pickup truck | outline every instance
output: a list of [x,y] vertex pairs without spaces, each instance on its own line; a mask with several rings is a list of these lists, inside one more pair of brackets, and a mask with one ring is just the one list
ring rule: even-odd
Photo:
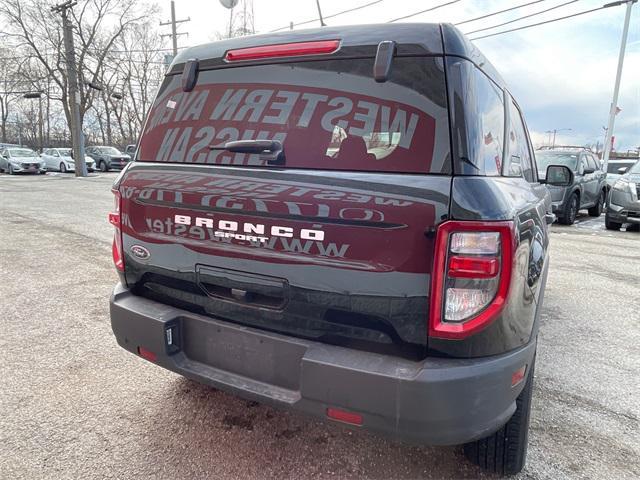
[[[447,24],[383,24],[303,30],[230,39],[184,50],[173,60],[147,118],[136,157],[113,183],[115,206],[109,218],[114,227],[113,258],[120,279],[110,299],[111,324],[118,343],[129,352],[186,377],[253,400],[380,433],[412,444],[464,445],[468,459],[498,474],[518,473],[525,464],[538,329],[548,269],[549,225],[554,221],[548,189],[538,179],[534,154],[521,110],[492,64],[455,28]],[[551,165],[545,182],[561,185],[572,180],[567,167]]]

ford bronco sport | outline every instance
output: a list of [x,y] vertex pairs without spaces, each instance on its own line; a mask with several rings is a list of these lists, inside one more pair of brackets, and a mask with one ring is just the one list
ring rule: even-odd
[[[508,475],[522,470],[525,460],[538,326],[548,268],[548,225],[554,220],[548,189],[538,181],[534,155],[521,111],[489,61],[450,24],[389,24],[315,29],[231,39],[183,50],[172,63],[147,119],[136,157],[115,182],[113,258],[120,278],[110,302],[112,327],[119,345],[136,355],[187,377],[249,399],[376,431],[407,442],[441,445],[464,444],[467,457],[484,468]],[[571,182],[567,167],[549,167],[547,183]]]

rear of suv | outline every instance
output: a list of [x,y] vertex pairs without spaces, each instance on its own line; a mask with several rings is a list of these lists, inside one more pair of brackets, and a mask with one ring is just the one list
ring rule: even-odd
[[[114,183],[115,207],[109,219],[115,227],[113,257],[120,279],[109,304],[113,331],[121,347],[174,372],[247,398],[376,431],[410,443],[443,445],[464,444],[468,458],[487,469],[508,475],[522,470],[525,460],[538,325],[548,267],[548,224],[554,220],[547,186],[539,184],[533,152],[521,112],[494,68],[454,27],[444,24],[402,24],[327,28],[238,38],[192,48],[179,54],[169,69],[146,122],[136,156]],[[549,181],[566,181],[571,174],[560,166]]]

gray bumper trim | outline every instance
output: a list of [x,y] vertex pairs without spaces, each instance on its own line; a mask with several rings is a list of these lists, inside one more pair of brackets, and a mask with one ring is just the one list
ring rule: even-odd
[[[522,348],[500,356],[472,359],[449,359],[431,358],[418,362],[314,342],[266,332],[195,314],[137,296],[118,283],[111,298],[110,307],[112,327],[119,345],[135,354],[140,346],[157,354],[157,364],[187,377],[246,398],[281,407],[288,407],[326,419],[326,407],[335,407],[363,414],[363,427],[411,443],[441,445],[460,444],[486,436],[501,427],[515,411],[515,400],[524,384],[511,388],[511,375],[523,365],[530,365],[535,352],[535,340]],[[179,346],[167,347],[165,328],[173,327]]]

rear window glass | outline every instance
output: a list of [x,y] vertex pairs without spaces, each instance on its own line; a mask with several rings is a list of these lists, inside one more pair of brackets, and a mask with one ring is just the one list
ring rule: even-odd
[[372,77],[373,59],[319,61],[227,68],[200,72],[194,91],[186,93],[180,89],[180,75],[167,78],[149,115],[138,153],[138,161],[249,166],[262,166],[267,162],[257,154],[236,153],[208,148],[236,140],[277,140],[283,143],[287,168],[297,168],[411,173],[450,173],[448,120],[442,59],[434,57],[394,58],[391,76],[386,83],[376,83]]
[[621,168],[625,168],[629,169],[630,167],[634,165],[634,163],[630,161],[628,162],[621,162],[609,161],[607,167],[607,173],[614,174],[619,174],[618,170]]

